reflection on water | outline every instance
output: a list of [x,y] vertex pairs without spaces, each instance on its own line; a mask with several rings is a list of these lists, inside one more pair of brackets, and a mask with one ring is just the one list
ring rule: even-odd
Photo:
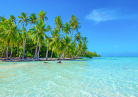
[[64,61],[60,64],[55,61],[48,61],[48,63],[40,62],[8,62],[0,63],[0,97],[10,96],[35,96],[42,97],[40,96],[65,97],[74,97],[78,96],[85,97],[115,97],[113,96],[118,97],[122,96],[124,97],[128,97],[132,96],[137,97],[138,95],[136,91],[138,90],[138,76],[137,78],[138,70],[138,58],[121,58],[116,57],[112,58],[108,57],[104,57],[104,58],[82,59],[84,60],[72,60]]

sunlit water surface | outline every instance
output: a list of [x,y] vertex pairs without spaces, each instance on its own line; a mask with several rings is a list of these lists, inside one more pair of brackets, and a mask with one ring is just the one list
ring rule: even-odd
[[86,59],[81,60],[67,61],[62,61],[62,64],[56,63],[58,61],[50,61],[47,63],[42,62],[44,61],[38,62],[1,62],[0,65],[0,97],[20,97],[18,96],[27,97],[25,96],[32,97],[45,97],[43,96],[50,97],[131,97],[138,97],[138,57],[102,57],[100,58]]

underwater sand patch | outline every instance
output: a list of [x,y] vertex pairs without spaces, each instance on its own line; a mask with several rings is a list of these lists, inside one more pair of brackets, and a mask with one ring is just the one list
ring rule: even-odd
[[5,65],[1,66],[0,65],[0,70],[3,69],[9,69],[16,68],[20,68],[25,66],[29,66],[33,64],[19,64],[21,65],[16,64],[18,65],[13,65],[3,66]]

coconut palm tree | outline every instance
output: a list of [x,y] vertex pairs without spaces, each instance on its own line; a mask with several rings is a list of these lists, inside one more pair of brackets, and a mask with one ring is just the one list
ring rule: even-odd
[[36,46],[34,58],[35,60],[37,57],[37,53],[38,49],[37,51],[38,47],[38,33],[35,26],[33,28],[29,29],[29,31],[31,35],[31,37],[34,42],[35,45],[36,43]]
[[26,41],[25,36],[25,25],[26,27],[28,22],[28,18],[26,14],[27,13],[22,12],[24,13],[21,13],[21,16],[16,17],[21,19],[17,22],[20,23],[22,25],[23,33],[23,55],[22,57],[24,60],[25,56],[25,39]]
[[[10,41],[11,49],[10,57],[12,57],[12,48],[15,41],[12,40]],[[9,19],[14,23],[15,23],[15,17],[12,15],[10,15]]]
[[82,48],[82,41],[80,40],[78,44],[77,50],[78,48],[76,58],[78,58],[78,54],[79,54]]
[[[64,49],[64,47],[62,47],[63,49],[63,51],[60,56],[59,59],[64,55],[65,51],[65,49],[66,51],[69,45],[69,43],[65,40],[69,40],[69,37],[71,37],[66,34],[69,34],[71,32],[69,23],[67,21],[65,25],[64,23],[63,30],[63,34],[64,32],[66,37],[64,37],[65,41],[67,44]],[[70,40],[71,40],[71,39],[70,38]]]
[[7,20],[3,21],[4,22],[0,25],[0,29],[4,29],[3,30],[0,34],[0,38],[4,40],[5,40],[7,47],[6,54],[6,58],[9,59],[8,54],[8,50],[10,42],[12,43],[14,41],[17,30],[17,26],[15,26],[15,24],[11,21],[13,20]]
[[6,44],[8,43],[9,45],[9,37],[7,37],[8,33],[7,35],[8,31],[6,30],[9,29],[7,25],[6,27],[6,25],[8,21],[9,20],[7,20],[3,17],[1,17],[0,20],[0,31],[1,29],[0,34],[0,39],[5,41],[5,45],[7,46],[6,49],[6,58],[9,59],[8,54],[7,50],[8,52],[8,46],[10,46]]
[[83,58],[87,49],[87,44],[88,40],[87,42],[87,37],[83,37],[83,41],[82,39],[83,43],[82,44],[82,48]]
[[[4,21],[7,20],[5,18],[0,16],[0,35],[3,33],[3,35],[4,35],[3,31],[4,33],[4,27],[3,29],[4,25]],[[0,44],[1,44],[0,49],[2,50],[1,57],[2,58],[6,47],[4,43],[5,43],[3,39],[1,38],[2,36],[0,36]]]
[[[23,41],[22,37],[22,33],[21,35],[22,30],[20,29],[17,30],[16,39],[16,43],[15,43],[17,46],[17,57],[19,57],[19,50],[20,44],[21,46]],[[21,50],[20,51],[21,53]]]
[[12,22],[16,23],[15,22],[15,20],[16,18],[12,15],[10,15],[9,19],[13,21]]
[[62,21],[60,16],[56,16],[55,19],[55,26],[60,29],[61,28],[63,27]]
[[[79,31],[75,36],[75,41],[79,42],[78,43],[78,47],[80,47],[81,43],[81,36]],[[79,50],[79,48],[76,56],[77,57]],[[75,54],[77,49],[75,49],[75,53],[73,54]]]
[[52,50],[51,54],[51,58],[52,58],[53,52],[55,52],[53,51],[58,52],[59,45],[60,41],[60,29],[56,27],[55,27],[51,34],[52,38],[51,37],[52,41],[50,43],[50,49]]
[[29,20],[29,21],[31,25],[34,24],[35,24],[37,18],[36,17],[35,13],[31,14],[30,13]]
[[[37,31],[33,31],[33,32],[35,36],[36,37],[32,38],[36,40],[37,38],[37,43],[35,53],[34,59],[38,58],[39,57],[38,52],[39,54],[39,50],[37,50],[38,48],[39,40],[38,42],[39,36],[39,35],[37,27],[41,26],[41,27],[44,28],[42,26],[45,26],[44,21],[45,20],[49,19],[46,17],[46,12],[42,11],[40,11],[38,15],[38,18],[36,22],[37,24],[35,28],[33,29]],[[46,29],[42,29],[44,30],[42,32],[46,30]],[[40,44],[39,47],[40,49]],[[43,24],[42,22],[43,20]],[[39,23],[40,21],[40,25]],[[33,14],[33,16],[34,16],[34,15]],[[42,24],[42,25],[41,25],[41,24]],[[41,28],[40,28],[40,29],[41,29]]]
[[5,21],[6,20],[5,17],[0,16],[0,21],[1,23]]
[[40,19],[36,21],[36,25],[32,27],[34,28],[30,29],[30,30],[32,34],[32,39],[36,42],[37,40],[37,44],[36,48],[39,44],[39,47],[37,51],[36,50],[37,53],[35,54],[38,54],[33,57],[39,59],[39,55],[41,44],[44,40],[46,37],[45,33],[47,29],[44,27],[46,26],[43,20],[41,19]]
[[[35,13],[31,14],[30,13],[29,19],[30,25],[31,23],[30,27],[31,27],[31,25],[35,24],[37,19],[36,15],[35,14]],[[35,50],[35,53],[34,58],[36,58],[37,54],[38,43]],[[35,39],[34,42],[36,42]],[[31,28],[29,28],[29,29],[30,29]],[[37,32],[36,31],[36,33],[37,33]]]
[[80,28],[79,25],[78,20],[74,15],[71,15],[71,18],[69,23],[72,31],[71,38],[73,34],[73,31],[76,30],[78,31],[78,28]]
[[71,37],[67,35],[63,38],[65,39],[62,39],[63,43],[62,41],[61,49],[61,53],[59,57],[57,58],[60,59],[62,57],[68,47],[71,43]]
[[[3,57],[5,50],[6,47],[4,43],[5,43],[3,39],[0,38],[0,45],[1,43],[0,49],[1,53],[0,51],[1,55],[1,59]],[[0,32],[1,34],[1,30]]]
[[[51,38],[48,36],[46,36],[47,46],[46,56],[46,60],[48,60],[48,54],[49,46],[49,42]],[[46,33],[47,32],[51,31],[51,26],[49,24],[46,29]]]
[[72,50],[73,55],[72,53],[73,56],[73,60],[76,52],[76,41],[73,41],[71,46]]
[[63,33],[68,34],[72,33],[71,32],[71,29],[69,23],[67,21],[65,25],[64,23]]
[[38,19],[42,19],[44,22],[44,20],[48,20],[48,18],[46,16],[46,12],[42,11],[39,11],[38,18]]
[[79,42],[81,40],[81,36],[79,31],[75,36],[75,40]]

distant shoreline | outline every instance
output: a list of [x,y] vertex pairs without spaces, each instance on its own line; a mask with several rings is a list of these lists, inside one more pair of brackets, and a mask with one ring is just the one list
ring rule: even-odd
[[66,60],[71,60],[82,59],[84,58],[60,58],[62,59],[54,58],[48,58],[48,60],[45,59],[47,58],[41,58],[37,59],[31,58],[27,58],[23,59],[19,58],[12,58],[8,60],[3,58],[0,58],[0,61],[5,62],[21,62],[34,61],[53,61]]

